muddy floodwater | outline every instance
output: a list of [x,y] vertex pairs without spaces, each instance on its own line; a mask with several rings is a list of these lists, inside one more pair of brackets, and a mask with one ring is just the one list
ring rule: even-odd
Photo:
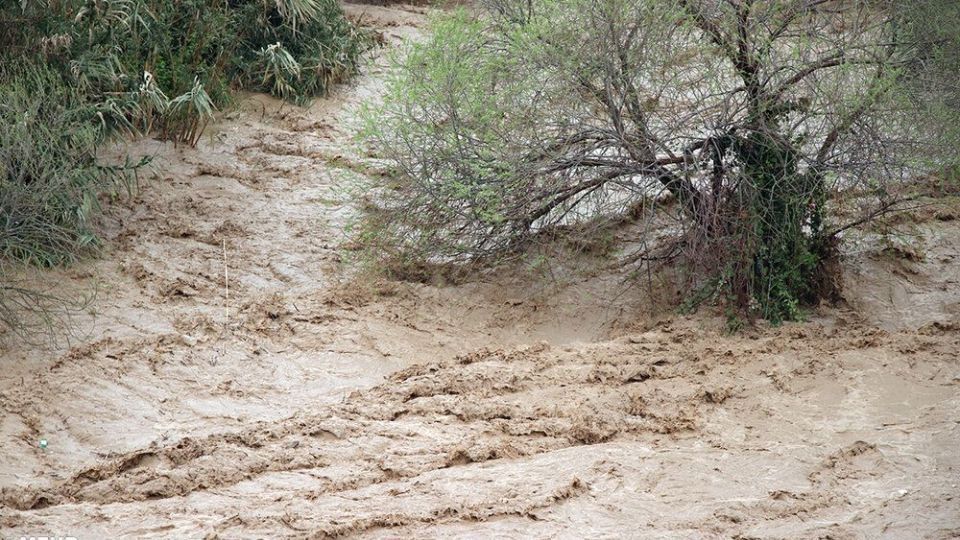
[[377,174],[377,164],[360,155],[353,140],[357,107],[376,100],[386,71],[385,52],[422,37],[429,14],[422,7],[347,5],[349,15],[382,33],[386,44],[354,83],[304,109],[258,95],[241,96],[237,109],[223,114],[194,150],[147,140],[131,143],[128,152],[155,155],[154,175],[132,199],[111,204],[101,224],[106,247],[102,256],[55,275],[66,290],[96,286],[97,301],[77,319],[78,334],[70,343],[43,347],[8,344],[0,352],[0,539],[42,535],[87,538],[735,538],[959,538],[960,529],[960,213],[930,213],[911,224],[925,256],[900,258],[896,250],[871,248],[870,238],[849,238],[846,305],[821,309],[806,322],[727,335],[720,320],[648,310],[642,287],[625,288],[622,276],[602,270],[564,281],[522,270],[446,286],[359,279],[344,232],[353,216],[357,175]]

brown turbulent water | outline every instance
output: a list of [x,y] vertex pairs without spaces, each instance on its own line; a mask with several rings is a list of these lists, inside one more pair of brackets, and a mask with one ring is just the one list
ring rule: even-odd
[[[157,154],[156,177],[134,199],[112,205],[102,227],[109,247],[103,257],[56,275],[66,289],[99,281],[95,308],[80,318],[83,336],[61,349],[5,345],[0,380],[0,537],[55,535],[81,538],[446,537],[487,538],[960,538],[960,310],[960,228],[947,210],[907,225],[923,239],[921,258],[900,249],[860,247],[848,258],[848,308],[823,310],[810,322],[728,336],[713,318],[640,315],[642,290],[625,293],[619,277],[598,272],[560,285],[520,272],[452,287],[355,280],[340,245],[350,213],[350,179],[367,172],[351,143],[351,122],[358,104],[377,99],[384,61],[374,58],[356,83],[305,110],[253,95],[214,126],[197,149],[175,149],[154,141],[136,142],[129,151]],[[419,37],[427,17],[423,8],[348,5],[351,15],[383,32],[388,48]]]

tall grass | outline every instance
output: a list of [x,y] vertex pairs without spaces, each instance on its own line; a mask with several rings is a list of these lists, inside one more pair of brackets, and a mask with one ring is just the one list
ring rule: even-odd
[[122,111],[107,103],[92,103],[74,87],[69,86],[55,71],[40,65],[26,65],[7,69],[17,71],[0,82],[0,133],[0,164],[5,172],[0,177],[0,257],[25,262],[35,266],[48,267],[73,262],[77,256],[96,244],[96,236],[89,226],[89,216],[98,209],[98,194],[103,191],[125,189],[131,185],[142,162],[113,165],[101,164],[97,158],[98,148],[113,135],[129,125]]
[[347,20],[337,0],[26,0],[0,3],[0,190],[0,328],[24,328],[22,312],[48,313],[57,291],[39,293],[12,281],[19,268],[64,266],[96,248],[98,241],[89,219],[99,210],[98,197],[106,191],[121,191],[135,184],[137,172],[147,161],[106,164],[98,161],[98,151],[116,137],[152,134],[178,144],[196,145],[215,110],[229,104],[232,89],[272,92],[279,97],[302,102],[326,93],[332,85],[351,76],[370,40]]

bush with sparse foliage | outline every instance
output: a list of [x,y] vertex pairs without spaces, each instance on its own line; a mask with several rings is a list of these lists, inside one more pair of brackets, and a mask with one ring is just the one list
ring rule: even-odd
[[946,95],[943,78],[929,77],[921,93],[910,93],[907,74],[926,54],[947,62],[941,41],[925,42],[905,30],[902,5],[894,1],[724,0],[488,0],[480,17],[462,11],[437,21],[431,39],[413,46],[400,63],[383,106],[371,111],[366,135],[378,152],[393,163],[398,173],[380,185],[363,234],[390,263],[497,261],[553,227],[627,215],[674,230],[673,241],[649,242],[645,234],[635,243],[654,247],[628,257],[631,262],[681,268],[689,307],[710,299],[727,304],[733,316],[759,316],[775,322],[801,317],[801,305],[836,293],[835,265],[839,235],[845,228],[895,208],[910,181],[948,163],[956,155],[927,104]]

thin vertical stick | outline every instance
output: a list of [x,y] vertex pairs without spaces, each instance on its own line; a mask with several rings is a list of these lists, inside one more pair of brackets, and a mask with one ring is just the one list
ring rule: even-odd
[[223,249],[224,266],[225,284],[225,298],[228,304],[229,302],[229,275],[228,271],[227,250],[225,237],[222,241]]

